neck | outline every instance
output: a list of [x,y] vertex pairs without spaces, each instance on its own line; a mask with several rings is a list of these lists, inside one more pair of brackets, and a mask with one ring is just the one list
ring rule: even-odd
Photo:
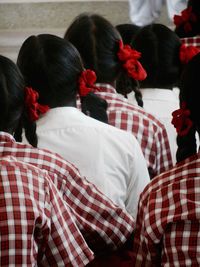
[[72,99],[74,100],[67,101],[60,103],[54,104],[56,105],[51,105],[50,108],[65,107],[77,107],[76,103],[76,99]]
[[157,87],[153,86],[155,87],[149,86],[150,87],[146,86],[148,87],[141,87],[141,89],[150,89],[148,88],[157,89],[169,90],[173,90],[173,88]]

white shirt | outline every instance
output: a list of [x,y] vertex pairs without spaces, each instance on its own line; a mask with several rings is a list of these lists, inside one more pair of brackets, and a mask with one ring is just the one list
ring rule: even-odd
[[[164,89],[156,88],[146,88],[144,89],[140,89],[140,90],[142,94],[143,104],[144,102],[143,108],[147,111],[151,113],[156,117],[165,125],[167,132],[170,145],[170,147],[172,155],[173,163],[176,163],[176,156],[177,146],[176,139],[177,135],[176,131],[174,127],[171,123],[172,117],[172,112],[177,109],[179,109],[179,99],[177,94],[176,91]],[[131,103],[137,104],[134,94],[130,93],[132,94],[129,94],[128,98]]]
[[129,8],[130,12],[129,12],[132,23],[137,25],[140,26],[144,26],[153,23],[160,16],[164,2],[166,2],[167,10],[168,15],[170,20],[173,21],[174,14],[175,15],[180,15],[181,11],[187,7],[187,0],[165,0],[167,1],[161,0],[129,0]]
[[140,194],[149,181],[149,176],[145,160],[140,147],[135,138],[131,134],[91,118],[87,116],[77,109],[72,107],[52,108],[42,117],[37,122],[38,148],[46,148],[58,153],[67,160],[75,164],[83,175],[92,182],[106,195],[114,202],[120,206],[125,207],[130,214],[135,218],[136,217],[138,200]]

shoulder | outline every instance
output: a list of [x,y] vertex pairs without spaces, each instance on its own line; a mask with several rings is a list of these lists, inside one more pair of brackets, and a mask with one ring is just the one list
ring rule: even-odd
[[46,149],[35,148],[28,144],[18,143],[14,143],[11,149],[11,154],[13,154],[13,150],[17,150],[15,154],[17,159],[25,161],[25,162],[30,164],[48,171],[49,173],[52,172],[56,174],[65,174],[67,173],[72,175],[70,176],[74,176],[79,172],[77,168],[71,163],[64,159],[59,155]]
[[154,198],[157,194],[157,192],[161,193],[163,197],[171,192],[171,193],[174,192],[174,194],[179,193],[179,189],[177,192],[177,188],[185,190],[188,189],[188,184],[194,185],[193,184],[193,180],[194,178],[200,182],[200,153],[199,155],[195,155],[181,162],[174,167],[168,171],[164,172],[151,180],[151,181],[147,186],[143,192],[141,196],[141,199],[146,200],[154,195]]
[[2,157],[0,160],[0,167],[1,165],[0,171],[2,179],[2,185],[4,180],[4,178],[2,177],[6,176],[6,181],[8,182],[12,182],[12,185],[14,185],[16,181],[16,186],[18,187],[19,185],[23,187],[28,185],[28,187],[30,187],[34,185],[38,185],[38,193],[43,188],[44,190],[44,184],[45,186],[47,182],[47,178],[49,180],[48,172],[45,170],[31,164],[27,162],[25,162],[15,157],[11,156],[5,156],[7,157]]
[[99,96],[103,97],[107,102],[108,104],[108,113],[110,113],[114,114],[115,113],[119,114],[119,113],[130,116],[137,117],[144,120],[154,127],[159,128],[163,128],[163,124],[152,114],[151,114],[143,109],[143,108],[136,105],[131,104],[128,100],[123,97],[120,96],[116,93],[112,93],[98,92]]

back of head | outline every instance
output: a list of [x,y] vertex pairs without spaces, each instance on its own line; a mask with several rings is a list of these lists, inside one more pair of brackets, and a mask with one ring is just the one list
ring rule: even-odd
[[188,7],[184,10],[182,12],[180,15],[178,13],[175,17],[174,15],[174,22],[176,26],[175,31],[180,38],[191,37],[193,37],[197,35],[200,35],[200,1],[198,0],[189,0],[187,6]]
[[0,55],[0,115],[1,113],[0,120],[0,131],[4,131],[13,134],[18,126],[20,122],[24,107],[24,81],[22,76],[19,70],[15,64],[9,59],[5,57]]
[[[39,98],[38,102],[41,104],[48,105],[50,108],[66,106],[76,106],[76,97],[79,91],[79,81],[84,69],[81,58],[76,48],[68,41],[56,36],[48,34],[41,34],[41,35],[29,37],[23,44],[19,52],[17,63],[24,76],[27,86],[31,87],[39,93]],[[98,113],[99,115],[99,119],[107,122],[107,118],[104,100],[98,100],[91,92],[82,102],[84,108],[83,111],[87,114],[98,119]],[[104,111],[104,114],[99,113]],[[96,109],[94,114],[93,110]]]
[[184,70],[181,78],[180,87],[180,102],[182,103],[184,102],[186,106],[186,110],[189,110],[190,115],[189,116],[189,120],[192,121],[192,128],[188,131],[186,135],[182,136],[178,135],[177,141],[178,145],[177,157],[177,161],[180,161],[190,156],[195,154],[197,152],[195,134],[196,130],[200,136],[200,117],[199,115],[200,111],[200,107],[199,103],[200,99],[200,93],[199,89],[200,81],[200,53],[193,57],[192,59],[186,66]]
[[144,27],[140,30],[138,32],[133,39],[131,44],[136,50],[140,51],[142,55],[140,60],[147,72],[147,78],[141,82],[141,87],[161,88],[165,88],[172,89],[173,86],[177,84],[181,71],[181,65],[179,57],[179,53],[181,42],[177,35],[171,30],[167,27],[161,24],[153,24]]
[[77,48],[80,53],[84,63],[85,67],[91,69],[95,71],[97,75],[97,82],[112,83],[116,78],[120,70],[120,63],[118,58],[117,53],[119,49],[119,41],[121,38],[118,32],[115,28],[111,23],[101,16],[96,14],[87,14],[85,13],[80,15],[75,19],[67,30],[65,34],[64,38],[68,40]]
[[130,44],[131,42],[131,41],[135,35],[141,27],[137,25],[130,23],[126,23],[128,24],[120,24],[116,26],[116,28],[119,32],[122,38],[124,44]]
[[39,94],[39,102],[42,104],[46,104],[52,107],[64,106],[67,103],[75,100],[78,89],[78,79],[83,69],[82,61],[78,52],[68,41],[56,36],[48,34],[43,34],[36,36],[30,36],[23,44],[19,52],[17,63],[25,79],[26,84],[36,90]]

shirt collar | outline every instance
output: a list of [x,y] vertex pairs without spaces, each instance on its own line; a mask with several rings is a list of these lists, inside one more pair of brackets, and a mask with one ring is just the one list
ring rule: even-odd
[[99,92],[115,93],[117,93],[115,88],[109,84],[103,83],[96,83],[95,86],[98,87],[97,92],[99,88]]
[[10,134],[2,131],[0,131],[0,142],[15,142],[15,141],[14,137]]

